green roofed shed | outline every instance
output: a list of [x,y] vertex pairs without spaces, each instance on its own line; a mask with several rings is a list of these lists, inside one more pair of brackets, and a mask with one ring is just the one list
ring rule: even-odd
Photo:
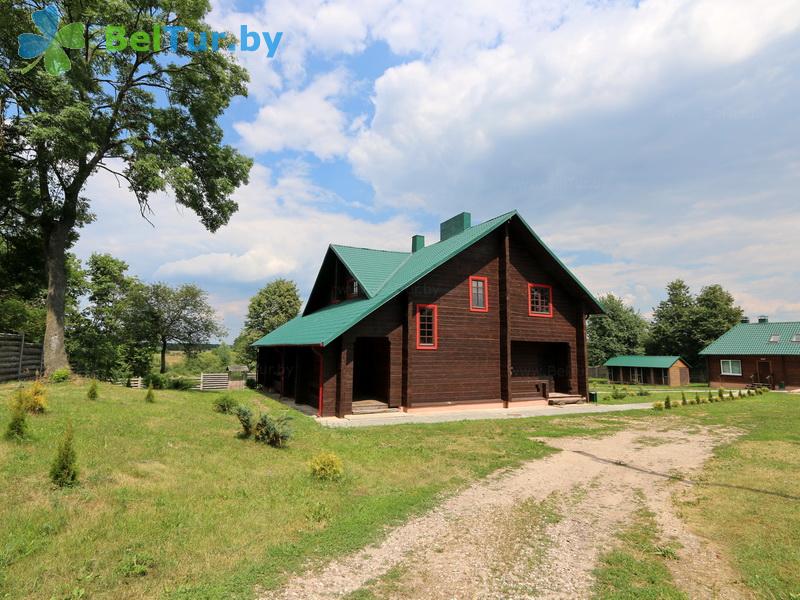
[[605,365],[608,369],[609,380],[613,383],[638,385],[642,384],[659,385],[666,385],[672,387],[676,387],[689,384],[690,380],[689,365],[678,356],[651,356],[629,355],[615,357],[606,361]]

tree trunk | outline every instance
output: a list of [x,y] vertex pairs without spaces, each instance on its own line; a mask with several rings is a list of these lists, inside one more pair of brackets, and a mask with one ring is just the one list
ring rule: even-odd
[[69,367],[65,346],[65,330],[64,326],[65,316],[66,281],[66,253],[67,239],[70,228],[61,222],[55,222],[44,230],[45,255],[48,280],[48,288],[46,302],[46,326],[43,346],[45,375],[51,374],[56,370]]
[[163,374],[166,372],[166,360],[167,342],[166,338],[162,338],[161,350],[160,359],[160,373]]

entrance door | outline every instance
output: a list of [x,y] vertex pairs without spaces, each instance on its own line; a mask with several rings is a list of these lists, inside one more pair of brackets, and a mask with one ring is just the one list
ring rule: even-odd
[[389,376],[390,372],[389,345],[389,340],[385,338],[358,337],[355,341],[354,347],[353,400],[375,400],[380,402],[389,403]]
[[772,387],[772,374],[771,365],[770,361],[764,360],[760,360],[757,366],[757,370],[758,382],[762,384],[767,386]]

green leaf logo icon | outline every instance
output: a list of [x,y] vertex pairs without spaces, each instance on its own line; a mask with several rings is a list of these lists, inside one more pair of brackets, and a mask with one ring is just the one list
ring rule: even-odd
[[58,29],[61,16],[56,5],[50,5],[32,14],[32,20],[41,34],[26,33],[18,36],[19,47],[18,52],[19,56],[26,59],[36,59],[19,71],[23,73],[29,72],[44,56],[45,68],[48,73],[55,75],[61,75],[71,69],[71,63],[63,48],[80,49],[85,47],[84,30],[84,25],[80,23],[72,23]]

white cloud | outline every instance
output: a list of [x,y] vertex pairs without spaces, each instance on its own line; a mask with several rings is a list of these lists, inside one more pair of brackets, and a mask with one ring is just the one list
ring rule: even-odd
[[287,149],[312,152],[323,160],[342,154],[347,150],[349,142],[344,133],[347,124],[345,114],[334,105],[335,98],[342,93],[349,80],[343,71],[335,71],[319,77],[301,91],[291,90],[285,92],[260,109],[255,120],[251,122],[238,121],[234,127],[241,137],[246,150],[257,152],[277,152]]

